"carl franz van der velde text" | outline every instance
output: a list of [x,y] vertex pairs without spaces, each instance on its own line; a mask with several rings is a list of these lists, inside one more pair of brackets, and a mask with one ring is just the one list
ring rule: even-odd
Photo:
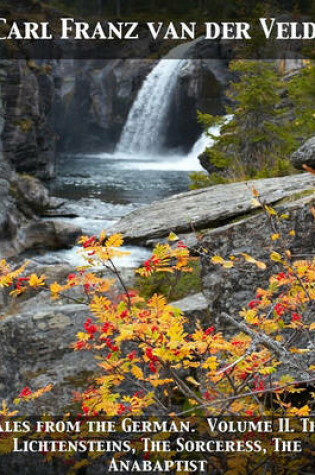
[[[54,29],[59,33],[53,32],[49,22],[36,22],[10,21],[5,18],[0,18],[0,41],[9,40],[17,41],[30,40],[51,40],[55,39],[64,40],[140,40],[140,32],[144,27],[137,22],[104,22],[98,21],[93,24],[82,21],[77,21],[73,18],[59,18],[60,26]],[[250,41],[252,37],[253,25],[247,22],[204,22],[201,26],[194,22],[165,23],[161,22],[146,22],[144,26],[154,40],[193,40],[203,34],[205,40],[241,40]],[[315,22],[288,22],[278,21],[274,18],[260,18],[257,24],[267,40],[271,39],[282,40],[315,40]]]

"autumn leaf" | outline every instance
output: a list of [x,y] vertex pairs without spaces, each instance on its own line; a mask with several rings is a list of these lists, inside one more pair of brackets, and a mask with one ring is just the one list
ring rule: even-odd
[[309,166],[305,164],[302,165],[303,169],[312,174],[315,175],[315,170]]
[[113,247],[116,248],[121,247],[123,243],[123,239],[122,234],[114,234],[107,239],[106,244],[105,244],[107,248]]
[[214,256],[211,258],[211,262],[214,264],[222,264],[224,263],[224,259],[220,256]]
[[45,285],[45,281],[46,277],[47,276],[43,275],[39,277],[35,274],[33,274],[29,277],[29,281],[28,282],[30,287],[35,288]]
[[283,259],[282,258],[280,254],[276,252],[272,252],[270,255],[270,258],[272,261],[279,262]]
[[192,384],[197,387],[200,386],[200,383],[196,381],[193,377],[188,377],[187,376],[186,381]]
[[143,380],[144,378],[143,372],[142,371],[140,367],[135,365],[135,366],[132,367],[131,372],[134,377],[139,380]]
[[257,189],[256,190],[254,186],[251,187],[252,195],[257,198],[257,197],[261,196],[260,195]]
[[280,239],[280,234],[278,233],[276,233],[271,236],[272,241],[276,241],[276,240]]
[[173,232],[171,232],[168,237],[168,240],[172,242],[180,240],[179,239],[179,237]]

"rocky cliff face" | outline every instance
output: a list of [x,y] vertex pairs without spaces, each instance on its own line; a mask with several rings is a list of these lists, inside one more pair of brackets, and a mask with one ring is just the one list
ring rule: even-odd
[[[20,217],[15,201],[12,198],[10,194],[11,182],[13,178],[13,172],[9,165],[5,160],[3,150],[2,143],[0,140],[0,242],[5,240],[5,241],[13,239],[16,234]],[[3,89],[7,79],[7,75],[5,69],[6,63],[2,61],[0,64],[0,134],[2,133],[5,122],[4,116],[5,114],[5,106],[3,98]]]
[[187,66],[183,68],[176,86],[166,128],[167,132],[166,137],[166,144],[167,148],[175,148],[179,147],[183,148],[188,152],[202,132],[202,127],[197,121],[197,110],[214,115],[220,115],[224,114],[224,106],[226,99],[224,92],[228,81],[229,75],[227,64],[222,61],[212,60],[196,60],[188,62]]
[[41,65],[19,61],[0,61],[0,134],[2,138],[0,142],[0,257],[8,257],[31,248],[42,247],[67,247],[73,245],[77,236],[81,233],[80,229],[72,225],[61,225],[57,223],[40,221],[39,217],[45,210],[59,205],[50,198],[47,190],[36,176],[46,179],[54,176],[56,160],[56,135],[53,130],[53,122],[57,122],[55,116],[58,112],[58,91],[61,84],[58,74],[58,69],[54,70],[50,65]]
[[97,151],[112,150],[117,142],[131,106],[144,79],[155,63],[136,60],[114,60],[110,61],[78,61],[63,63],[64,84],[62,96],[64,116],[60,130],[62,149],[72,151]]
[[2,134],[3,150],[6,159],[16,171],[35,175],[44,179],[52,178],[55,174],[56,160],[56,136],[53,127],[54,116],[58,108],[58,92],[61,85],[58,78],[58,73],[54,69],[56,65],[44,64],[22,61],[10,61],[6,67],[7,79],[2,88],[3,100],[5,104],[4,117],[4,125]]

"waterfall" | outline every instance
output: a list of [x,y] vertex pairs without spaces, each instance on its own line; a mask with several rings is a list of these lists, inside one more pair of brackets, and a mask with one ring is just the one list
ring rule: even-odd
[[[154,67],[145,80],[132,106],[122,133],[120,141],[116,149],[116,153],[139,154],[156,154],[160,151],[163,138],[165,123],[170,106],[172,96],[180,71],[188,62],[188,60],[183,59],[188,49],[200,39],[181,45],[175,48]],[[170,59],[175,57],[180,59]]]

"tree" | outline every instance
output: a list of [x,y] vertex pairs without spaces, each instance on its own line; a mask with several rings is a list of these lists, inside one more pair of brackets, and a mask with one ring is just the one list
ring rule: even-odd
[[[237,180],[286,175],[292,170],[287,157],[296,145],[295,136],[291,133],[289,109],[283,102],[280,92],[284,89],[280,74],[275,64],[261,61],[233,61],[229,67],[235,78],[231,84],[228,95],[235,104],[235,108],[228,108],[228,112],[232,115],[232,120],[226,122],[224,118],[218,119],[222,126],[222,134],[218,137],[212,136],[215,145],[207,151],[209,161],[214,170],[210,177],[209,184],[219,181]],[[199,119],[206,129],[218,121],[216,117],[206,114],[198,113]]]
[[298,138],[313,135],[315,132],[315,116],[314,112],[315,94],[315,66],[313,61],[304,61],[304,66],[302,70],[295,74],[288,84],[289,97],[290,97],[295,106],[295,121],[294,125],[297,126]]

